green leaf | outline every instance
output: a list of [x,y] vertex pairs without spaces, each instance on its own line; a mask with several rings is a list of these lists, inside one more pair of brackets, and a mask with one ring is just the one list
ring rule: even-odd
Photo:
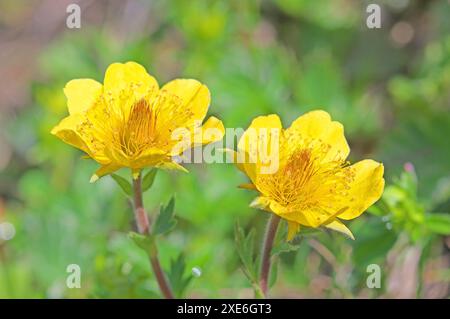
[[257,283],[258,279],[258,267],[257,262],[255,258],[254,245],[255,232],[253,228],[246,236],[243,229],[236,222],[235,229],[235,237],[236,247],[237,251],[242,263],[242,269],[244,273],[253,285]]
[[129,232],[128,237],[134,241],[136,245],[151,255],[154,252],[156,252],[154,238],[150,236],[144,235],[134,232]]
[[159,235],[164,234],[171,231],[175,226],[177,222],[175,218],[174,217],[174,209],[175,201],[173,196],[166,207],[162,206],[161,206],[159,215],[158,216],[154,224],[152,233],[155,235]]
[[300,246],[299,244],[295,244],[288,242],[284,241],[273,247],[271,252],[272,256],[276,256],[281,254],[284,253],[298,250]]
[[144,192],[151,188],[154,182],[156,176],[157,170],[158,169],[151,169],[144,177],[142,181],[142,191]]
[[450,214],[442,213],[434,213],[426,215],[425,220],[425,224],[428,229],[433,232],[437,234],[444,235],[450,235]]
[[185,275],[186,270],[186,266],[185,257],[181,253],[176,259],[172,259],[170,264],[170,268],[168,272],[168,278],[171,284],[173,291],[177,298],[181,298],[193,277],[192,275]]
[[365,265],[378,262],[386,256],[398,238],[398,236],[395,232],[387,230],[383,222],[379,219],[375,219],[366,223],[365,231],[362,231],[356,236],[357,240],[352,241],[354,251],[352,256],[356,265]]
[[124,192],[126,195],[131,196],[132,196],[132,192],[133,193],[131,184],[124,178],[116,174],[111,174],[111,176],[116,182]]
[[301,237],[315,237],[323,233],[325,231],[321,228],[303,227],[302,228],[298,235]]
[[276,282],[278,273],[279,262],[279,258],[273,257],[270,271],[269,280],[269,287],[273,287]]

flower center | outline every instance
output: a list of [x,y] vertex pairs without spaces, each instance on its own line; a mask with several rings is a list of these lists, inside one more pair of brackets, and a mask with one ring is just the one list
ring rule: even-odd
[[315,145],[303,146],[297,149],[287,156],[285,160],[281,163],[280,168],[274,175],[259,175],[257,181],[258,189],[266,196],[268,196],[283,206],[288,208],[292,211],[302,211],[308,209],[312,209],[322,211],[331,214],[333,207],[336,207],[336,203],[348,194],[349,186],[353,178],[353,174],[347,163],[341,160],[324,161],[325,156],[329,150],[328,146],[322,143],[316,143]]
[[132,105],[128,119],[128,120],[123,123],[117,131],[113,133],[114,144],[119,145],[121,149],[126,155],[131,156],[139,155],[142,151],[152,144],[153,140],[156,123],[156,114],[152,110],[147,102],[143,99]]
[[94,106],[87,111],[86,119],[78,128],[79,134],[90,143],[92,149],[100,153],[106,152],[113,153],[122,158],[125,156],[128,160],[137,159],[146,149],[153,148],[168,151],[177,141],[171,137],[173,131],[179,127],[191,128],[195,124],[193,112],[183,104],[179,97],[162,89],[155,98],[147,97],[133,103],[127,112],[126,101],[122,103],[115,103],[114,99],[107,101],[104,96],[98,100]]

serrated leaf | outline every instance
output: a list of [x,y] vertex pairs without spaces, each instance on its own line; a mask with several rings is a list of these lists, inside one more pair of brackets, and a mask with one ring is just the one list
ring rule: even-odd
[[111,176],[119,186],[126,195],[131,196],[132,196],[133,192],[131,184],[124,178],[116,174],[111,174]]
[[150,189],[152,186],[156,177],[157,169],[153,168],[155,169],[151,169],[144,177],[142,181],[142,191],[144,192]]
[[180,254],[176,259],[172,259],[170,264],[170,268],[168,274],[168,278],[171,284],[171,286],[177,298],[181,298],[192,279],[192,275],[185,275],[186,269],[186,263],[183,254]]
[[254,248],[254,244],[255,232],[253,228],[246,236],[243,229],[236,222],[235,231],[235,237],[236,247],[237,251],[242,263],[242,268],[244,273],[251,282],[253,284],[257,283],[258,273],[258,268],[257,263],[255,259]]
[[442,213],[434,213],[426,215],[425,220],[425,224],[428,229],[433,232],[437,234],[444,235],[450,235],[450,214]]
[[159,235],[164,234],[171,231],[176,225],[177,221],[174,217],[174,209],[175,201],[173,196],[166,207],[162,206],[161,206],[159,215],[158,216],[154,224],[152,233],[155,235]]

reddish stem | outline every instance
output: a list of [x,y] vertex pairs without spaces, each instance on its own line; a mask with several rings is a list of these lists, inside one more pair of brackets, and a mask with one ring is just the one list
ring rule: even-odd
[[268,294],[268,280],[270,272],[271,264],[271,253],[280,220],[280,217],[274,214],[273,213],[267,224],[264,239],[262,251],[261,265],[260,274],[260,287],[264,297],[266,298]]
[[[135,218],[138,230],[140,234],[151,235],[150,228],[150,223],[143,204],[142,189],[142,185],[141,174],[135,179],[133,179],[134,199],[134,206]],[[161,267],[158,257],[158,253],[156,243],[153,242],[153,247],[148,253],[151,265],[156,278],[160,289],[162,293],[166,299],[173,299],[174,297],[172,291],[164,273]]]

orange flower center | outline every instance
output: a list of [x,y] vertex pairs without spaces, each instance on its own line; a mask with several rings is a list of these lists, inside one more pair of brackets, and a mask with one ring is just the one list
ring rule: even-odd
[[280,162],[280,168],[275,174],[269,175],[258,175],[256,183],[258,188],[262,194],[269,197],[290,211],[298,211],[314,209],[328,214],[332,214],[332,210],[340,199],[348,195],[349,186],[353,179],[354,174],[346,162],[339,160],[325,161],[324,159],[329,149],[328,145],[317,143],[309,143],[309,145],[300,147],[287,156],[285,160]]
[[154,99],[142,99],[132,104],[128,112],[121,104],[114,106],[114,100],[106,101],[102,96],[92,108],[88,110],[86,121],[79,126],[78,132],[88,140],[91,145],[91,149],[102,152],[117,152],[133,160],[149,148],[154,148],[168,151],[175,142],[171,135],[174,130],[180,127],[188,128],[193,125],[193,113],[190,109],[185,107],[179,97],[162,90]]
[[152,110],[146,101],[143,99],[133,105],[131,108],[130,114],[127,121],[123,122],[113,133],[113,145],[118,145],[123,153],[131,157],[138,155],[147,148],[152,145],[155,135],[154,133],[156,128],[156,114]]

